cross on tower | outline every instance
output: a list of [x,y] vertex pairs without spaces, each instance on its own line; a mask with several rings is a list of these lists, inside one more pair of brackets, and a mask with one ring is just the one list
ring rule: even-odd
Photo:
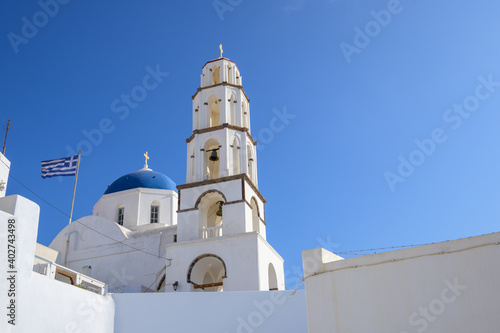
[[219,45],[220,53],[220,58],[224,57],[223,56],[223,53],[222,44]]

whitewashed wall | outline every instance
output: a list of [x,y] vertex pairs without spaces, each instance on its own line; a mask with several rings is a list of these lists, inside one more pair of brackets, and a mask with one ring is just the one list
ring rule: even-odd
[[[15,230],[15,243],[8,243],[16,248],[15,268],[16,274],[8,274],[8,277],[14,275],[15,284],[13,297],[8,297],[6,290],[12,289],[6,275],[7,257],[4,249],[0,260],[0,265],[2,269],[0,273],[0,301],[3,309],[0,324],[0,332],[37,332],[76,333],[91,332],[96,333],[113,332],[114,304],[111,296],[101,296],[68,284],[51,279],[32,271],[38,226],[39,206],[28,199],[15,195],[0,199],[0,244],[6,247],[8,238],[7,225],[9,220],[14,220]],[[11,300],[15,300],[15,326],[7,323],[7,311],[6,306]]]
[[347,259],[343,259],[323,249],[308,250],[303,252],[309,333],[323,332],[418,333],[469,332],[498,332],[500,328],[500,264],[500,233],[491,234],[395,251]]
[[291,297],[291,291],[268,291],[266,292],[233,292],[211,293],[166,293],[144,294],[114,294],[113,298],[116,305],[115,332],[125,333],[150,332],[165,332],[188,333],[199,332],[238,333],[249,333],[254,331],[260,333],[302,333],[307,333],[307,323],[304,291],[299,291]]

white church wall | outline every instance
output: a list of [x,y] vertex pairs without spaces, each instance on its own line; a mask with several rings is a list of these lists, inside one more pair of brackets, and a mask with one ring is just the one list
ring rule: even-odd
[[[151,224],[138,227],[140,231],[133,232],[117,225],[116,223],[110,220],[95,216],[87,216],[64,228],[49,246],[61,253],[58,262],[80,273],[84,267],[92,267],[90,276],[108,284],[111,291],[120,292],[138,292],[146,290],[151,286],[155,292],[157,274],[166,265],[164,245],[173,241],[176,230],[175,226],[168,227],[158,224]],[[70,234],[70,241],[66,247],[69,232]],[[92,231],[97,229],[99,233]]]
[[303,251],[303,264],[306,277],[305,283],[309,329],[309,333],[322,332],[372,332],[377,333],[396,332],[400,333],[427,332],[496,332],[500,326],[500,317],[497,312],[500,307],[500,267],[498,263],[500,256],[500,233],[491,234],[359,257],[343,259],[323,249]]
[[138,225],[150,224],[150,216],[151,202],[158,201],[160,205],[160,222],[169,225],[176,224],[177,198],[176,191],[156,189],[136,188],[133,189],[107,194],[100,198],[94,207],[93,212],[94,215],[103,217],[117,222],[117,213],[119,207],[124,207],[124,227],[131,228]]
[[101,197],[94,207],[93,214],[97,216],[101,216],[114,221],[117,222],[118,217],[118,207],[125,207],[123,226],[130,227],[137,224],[139,213],[139,201],[140,193],[139,189],[129,189],[131,190],[122,191],[104,195]]
[[171,266],[167,268],[166,284],[173,284],[176,280],[179,283],[178,292],[193,291],[194,289],[191,283],[187,283],[187,276],[191,263],[200,256],[206,254],[213,254],[218,256],[224,261],[227,271],[227,278],[223,279],[224,286],[224,291],[242,291],[261,290],[259,285],[258,246],[257,234],[253,233],[249,233],[228,237],[222,237],[167,245],[166,257],[172,259]]
[[259,273],[260,290],[270,290],[269,268],[269,264],[273,265],[276,275],[276,281],[278,290],[285,290],[284,266],[283,265],[284,261],[283,259],[274,248],[261,237],[259,237],[258,240]]
[[121,333],[156,332],[160,326],[167,332],[190,333],[194,332],[249,333],[255,331],[261,333],[294,332],[307,332],[307,321],[305,307],[305,296],[303,291],[299,290],[293,296],[291,291],[200,293],[168,293],[146,294],[114,294],[113,298],[116,304],[115,331]]
[[169,225],[173,225],[177,223],[176,215],[177,209],[177,192],[169,190],[145,189],[141,189],[139,208],[139,218],[138,225],[144,225],[150,223],[151,206],[153,202],[159,203],[159,223]]
[[245,216],[246,204],[245,202],[236,203],[223,206],[223,235],[230,235],[235,234],[242,233],[246,232],[245,224],[242,220],[242,216]]
[[224,194],[227,202],[242,200],[241,179],[236,179],[213,184],[202,185],[196,187],[181,189],[182,197],[180,210],[189,209],[195,208],[195,205],[198,199],[203,194],[207,191],[212,190],[218,190]]

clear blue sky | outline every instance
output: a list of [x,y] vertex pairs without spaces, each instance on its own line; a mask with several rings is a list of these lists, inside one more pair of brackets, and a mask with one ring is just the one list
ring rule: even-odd
[[[151,168],[166,174],[179,185],[185,183],[186,139],[191,133],[191,97],[199,86],[203,63],[219,56],[218,44],[224,45],[224,56],[236,62],[243,76],[244,89],[250,98],[252,133],[262,148],[258,153],[259,189],[268,201],[266,212],[268,240],[284,258],[288,288],[298,279],[297,267],[301,267],[301,251],[322,246],[338,252],[443,241],[499,231],[500,193],[500,84],[499,1],[489,0],[474,2],[461,0],[436,3],[428,0],[374,1],[344,0],[214,1],[73,1],[46,8],[53,16],[38,13],[43,8],[35,1],[5,1],[0,4],[1,51],[0,113],[3,129],[8,118],[14,119],[7,141],[6,157],[12,162],[11,174],[34,192],[64,212],[70,213],[73,177],[42,179],[40,161],[69,155],[67,147],[75,149],[86,138],[83,132],[97,130],[102,119],[109,119],[112,128],[87,149],[81,163],[74,218],[90,215],[93,206],[114,179],[143,167],[143,152],[149,151]],[[37,202],[41,208],[38,241],[47,246],[69,219],[11,179],[7,194],[20,194]],[[170,74],[127,114],[113,112],[111,103],[141,84],[149,66]],[[266,137],[275,109],[295,115],[282,131]]]

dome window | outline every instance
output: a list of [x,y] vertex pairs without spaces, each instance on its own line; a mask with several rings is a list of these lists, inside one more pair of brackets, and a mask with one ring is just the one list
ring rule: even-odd
[[118,224],[123,226],[124,220],[124,212],[125,208],[123,207],[119,207],[118,209],[117,216],[117,220]]
[[159,223],[159,206],[160,205],[155,204],[151,205],[150,223]]

